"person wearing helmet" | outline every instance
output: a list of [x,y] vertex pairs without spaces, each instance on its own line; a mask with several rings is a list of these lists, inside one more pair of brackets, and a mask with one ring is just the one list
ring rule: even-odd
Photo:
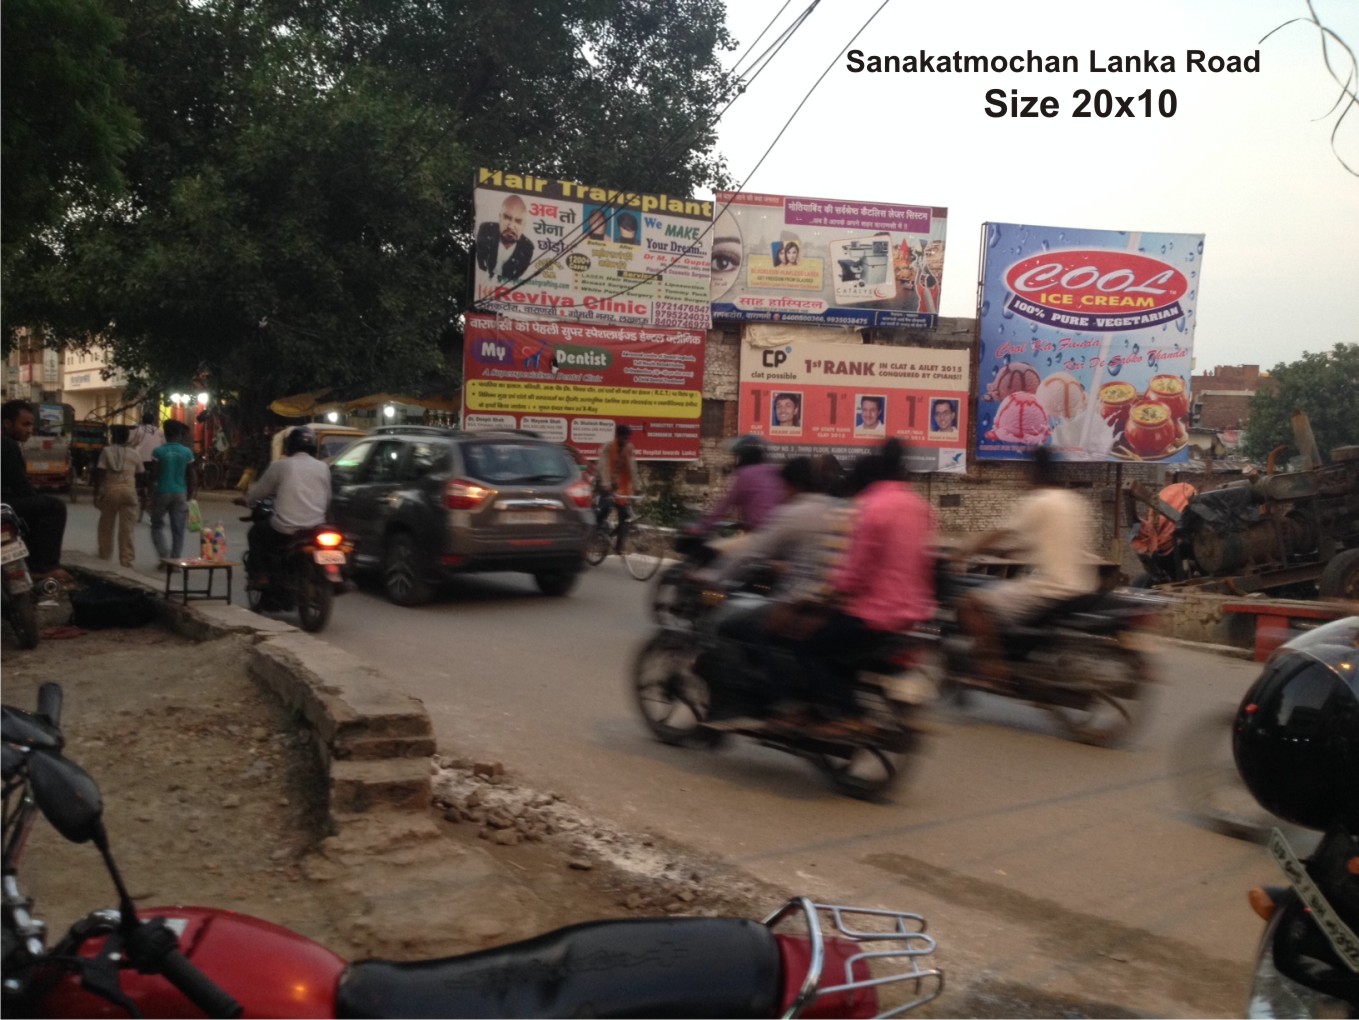
[[317,444],[315,433],[307,425],[292,428],[285,438],[283,458],[272,462],[256,483],[236,503],[249,506],[271,496],[274,501],[274,512],[268,520],[255,522],[247,535],[252,572],[246,587],[260,591],[269,585],[268,570],[275,554],[292,534],[324,523],[331,498],[331,478],[329,466],[316,458]]
[[1339,824],[1359,836],[1359,617],[1349,617],[1321,626],[1284,644],[1273,656],[1241,702],[1233,730],[1233,753],[1238,773],[1256,800],[1268,811],[1297,825],[1322,831]]
[[787,497],[788,493],[778,466],[767,462],[764,443],[758,436],[742,435],[732,441],[727,448],[736,458],[731,481],[726,491],[715,506],[699,520],[697,531],[709,533],[726,519],[733,518],[748,532],[761,528]]

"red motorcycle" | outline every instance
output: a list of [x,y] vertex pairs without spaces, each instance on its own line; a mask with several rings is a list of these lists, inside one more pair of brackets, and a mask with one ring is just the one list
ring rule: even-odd
[[[450,958],[406,963],[372,960],[350,962],[286,928],[225,910],[195,907],[135,908],[111,855],[98,788],[88,773],[62,755],[59,685],[44,684],[36,713],[3,707],[3,1005],[6,1016],[73,1017],[186,1017],[510,1017],[598,1016],[831,1017],[895,1016],[934,999],[943,988],[942,972],[928,965],[935,946],[918,914],[824,905],[796,897],[762,922],[732,918],[666,918],[601,921],[574,925],[515,944]],[[120,905],[84,917],[51,949],[18,884],[18,859],[39,812],[69,841],[95,843],[112,878]],[[774,930],[801,922],[801,933]]]

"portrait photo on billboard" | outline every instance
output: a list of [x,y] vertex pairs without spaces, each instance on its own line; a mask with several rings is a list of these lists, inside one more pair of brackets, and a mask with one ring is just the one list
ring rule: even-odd
[[770,426],[773,433],[792,434],[802,432],[802,406],[803,396],[802,392],[780,391],[773,394]]
[[886,435],[887,424],[886,419],[886,396],[881,394],[858,394],[856,398],[855,435]]
[[937,398],[931,401],[931,413],[929,429],[932,436],[939,439],[956,438],[958,434],[959,416],[959,403],[958,399]]
[[501,201],[498,220],[482,222],[477,229],[475,253],[478,268],[501,281],[516,280],[523,276],[532,261],[534,250],[533,244],[525,235],[525,226],[528,214],[528,203],[519,194],[509,194]]

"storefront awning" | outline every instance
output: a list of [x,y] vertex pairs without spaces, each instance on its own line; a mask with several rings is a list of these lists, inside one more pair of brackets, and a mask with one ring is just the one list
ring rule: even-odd
[[383,392],[347,400],[337,399],[328,399],[334,390],[320,390],[275,400],[270,406],[271,411],[283,417],[310,417],[319,416],[333,410],[347,413],[379,407],[389,404],[399,404],[431,410],[456,413],[462,408],[460,398],[424,397]]

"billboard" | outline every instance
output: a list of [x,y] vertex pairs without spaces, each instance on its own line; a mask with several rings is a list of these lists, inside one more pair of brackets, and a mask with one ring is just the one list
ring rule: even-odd
[[569,442],[591,456],[612,439],[617,424],[631,425],[638,459],[691,461],[700,455],[699,438],[706,333],[545,320],[526,320],[469,314],[465,321],[463,425],[467,429],[524,428],[557,442]]
[[908,444],[907,467],[912,471],[965,472],[970,351],[838,342],[781,335],[771,343],[743,339],[740,360],[739,432],[762,436],[782,457],[831,453],[843,459],[866,453],[892,435]]
[[1180,462],[1188,459],[1193,335],[1204,235],[1126,232],[989,223],[984,226],[976,452],[979,459],[1023,459],[1032,445],[1049,445],[1067,460]]
[[713,201],[659,194],[640,194],[497,170],[480,169],[474,191],[476,223],[473,276],[474,306],[478,311],[604,323],[690,329],[709,328],[709,240]]
[[712,316],[715,321],[781,322],[868,327],[932,328],[937,321],[946,240],[947,212],[944,208],[726,192],[717,192],[717,216],[712,235]]

